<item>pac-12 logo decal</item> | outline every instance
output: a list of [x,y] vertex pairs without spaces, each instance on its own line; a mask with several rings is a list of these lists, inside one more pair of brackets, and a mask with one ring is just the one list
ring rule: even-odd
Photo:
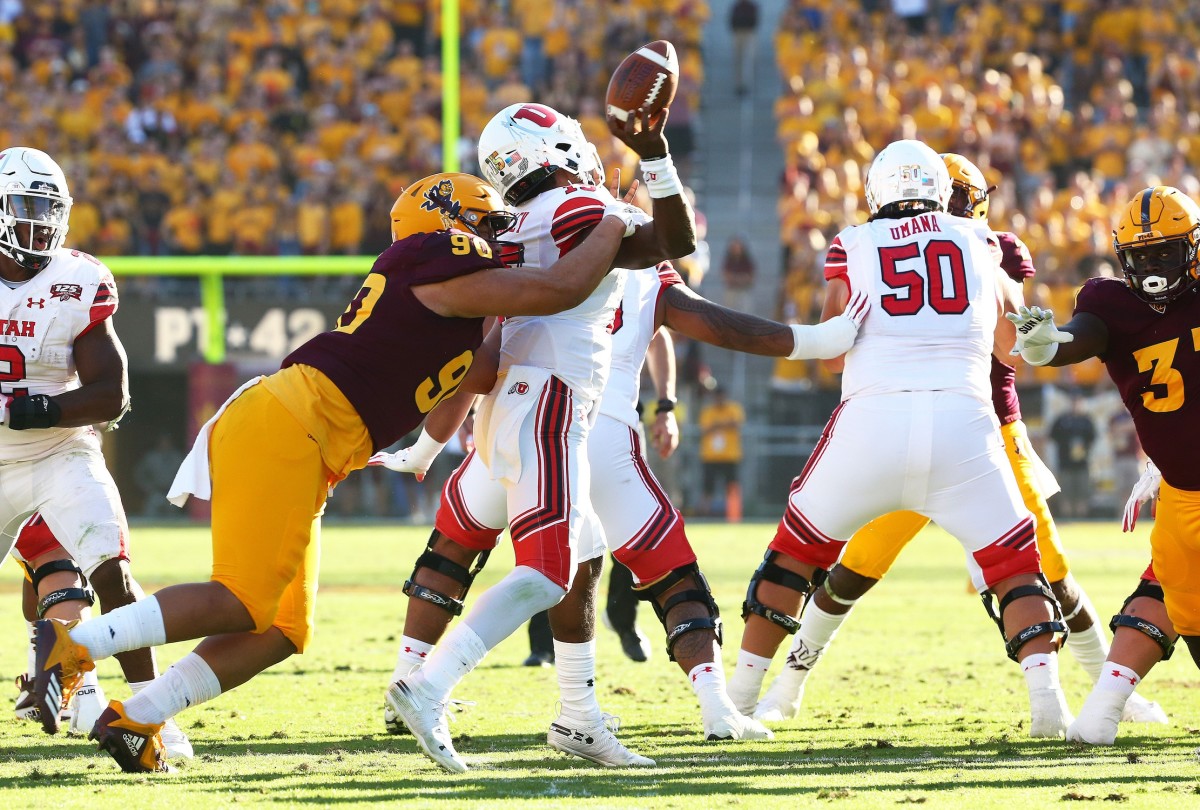
[[82,286],[75,284],[56,284],[51,286],[50,291],[51,296],[59,300],[64,302],[70,299],[81,300]]
[[529,387],[526,382],[520,381],[522,382],[515,382],[508,390],[508,394],[514,394],[523,395],[529,392]]

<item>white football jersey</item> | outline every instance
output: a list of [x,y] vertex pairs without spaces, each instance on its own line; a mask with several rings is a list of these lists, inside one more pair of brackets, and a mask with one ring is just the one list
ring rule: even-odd
[[[61,247],[46,267],[31,279],[15,288],[0,283],[0,392],[9,395],[44,394],[53,396],[81,386],[74,362],[73,348],[75,339],[116,312],[118,301],[115,282],[109,268],[89,254]],[[15,431],[0,427],[0,462],[42,458],[72,440],[90,437],[98,448],[99,441],[92,426]]]
[[600,413],[635,428],[638,423],[637,404],[639,398],[641,375],[648,347],[656,332],[655,313],[658,300],[667,287],[682,282],[682,277],[668,264],[664,263],[657,272],[641,271],[628,273],[623,297],[614,317],[612,333],[613,343],[611,373],[601,401]]
[[872,306],[846,359],[842,382],[842,399],[864,395],[910,391],[946,391],[967,394],[991,406],[990,363],[999,304],[998,272],[986,225],[936,211],[907,218],[877,220],[843,230],[832,243],[826,259],[825,278],[845,276],[852,291],[866,290]]
[[[504,319],[499,370],[501,374],[515,364],[550,369],[581,396],[593,401],[599,398],[607,382],[612,350],[611,325],[624,288],[626,272],[614,269],[581,304],[567,311],[545,316],[521,316]],[[502,238],[520,241],[525,247],[525,266],[541,269],[550,267],[581,240],[583,230],[595,225],[603,218],[604,207],[614,199],[604,188],[574,185],[550,189],[515,209],[517,217],[516,227]]]

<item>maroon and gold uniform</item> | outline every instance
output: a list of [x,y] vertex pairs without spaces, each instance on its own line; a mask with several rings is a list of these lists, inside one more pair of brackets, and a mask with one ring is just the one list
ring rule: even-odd
[[[1038,464],[1021,415],[1016,389],[1015,368],[993,357],[991,361],[991,382],[993,406],[1000,423],[1006,454],[1016,477],[1024,504],[1035,516],[1037,523],[1037,542],[1043,572],[1052,583],[1065,578],[1069,570],[1054,521],[1050,514],[1045,494],[1038,482]],[[859,530],[848,543],[841,559],[842,565],[858,574],[875,579],[883,578],[903,549],[930,521],[922,515],[908,511],[892,513],[876,519]],[[1028,249],[1022,240],[1013,232],[994,232],[1000,266],[1009,277],[1019,283],[1033,277],[1036,272]]]
[[1153,569],[1163,587],[1168,614],[1180,635],[1200,637],[1200,464],[1200,439],[1195,428],[1200,417],[1200,292],[1193,288],[1158,311],[1138,298],[1122,280],[1107,278],[1088,279],[1078,295],[1075,312],[1092,314],[1104,322],[1108,333],[1106,351],[1100,356],[1132,417],[1143,448],[1162,473],[1159,507],[1151,539]]
[[275,626],[302,652],[311,637],[319,555],[319,522],[330,485],[365,465],[373,451],[389,445],[418,425],[438,401],[457,390],[483,337],[481,318],[446,318],[427,309],[415,297],[411,288],[502,266],[487,243],[473,235],[451,230],[416,234],[396,242],[378,258],[360,290],[332,330],[317,336],[286,357],[281,370],[240,394],[214,423],[208,447],[212,485],[213,579],[225,585],[247,607],[259,633]]
[[310,340],[283,360],[283,369],[300,363],[318,369],[338,387],[354,407],[366,425],[378,450],[390,445],[417,426],[434,405],[458,387],[481,341],[483,318],[444,318],[428,310],[413,294],[412,288],[502,265],[482,239],[456,230],[425,234],[417,234],[397,242],[381,254],[359,292],[333,329]]

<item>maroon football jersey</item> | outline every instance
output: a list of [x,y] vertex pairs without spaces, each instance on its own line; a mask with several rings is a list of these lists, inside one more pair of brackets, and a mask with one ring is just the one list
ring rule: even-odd
[[[1008,424],[1019,420],[1021,416],[1015,381],[1015,368],[999,360],[993,355],[990,374],[994,409],[1001,424]],[[1020,284],[1034,276],[1035,270],[1028,248],[1018,236],[1011,232],[994,232],[1000,251],[1000,265],[1008,276]]]
[[322,371],[346,396],[368,428],[376,450],[387,447],[417,426],[437,403],[459,387],[482,340],[482,318],[445,318],[426,308],[412,293],[413,287],[503,266],[483,239],[452,230],[410,236],[395,243],[379,256],[363,285],[333,329],[307,341],[283,360],[282,368],[302,363]]
[[1108,328],[1108,347],[1101,357],[1134,421],[1141,444],[1171,486],[1185,490],[1200,491],[1200,431],[1196,430],[1200,420],[1200,290],[1191,289],[1160,313],[1134,295],[1122,280],[1111,278],[1089,278],[1077,296],[1075,313],[1089,313],[1101,319]]

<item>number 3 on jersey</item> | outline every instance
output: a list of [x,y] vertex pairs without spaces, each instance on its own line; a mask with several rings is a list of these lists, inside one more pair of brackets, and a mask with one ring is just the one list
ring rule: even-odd
[[[908,316],[917,314],[925,305],[927,296],[929,306],[939,314],[962,314],[969,306],[967,294],[963,251],[959,245],[950,240],[931,240],[925,245],[923,257],[919,244],[915,242],[878,248],[883,283],[894,290],[906,290],[905,294],[883,294],[879,304],[891,316]],[[914,267],[903,267],[902,263],[924,261],[925,273]]]

